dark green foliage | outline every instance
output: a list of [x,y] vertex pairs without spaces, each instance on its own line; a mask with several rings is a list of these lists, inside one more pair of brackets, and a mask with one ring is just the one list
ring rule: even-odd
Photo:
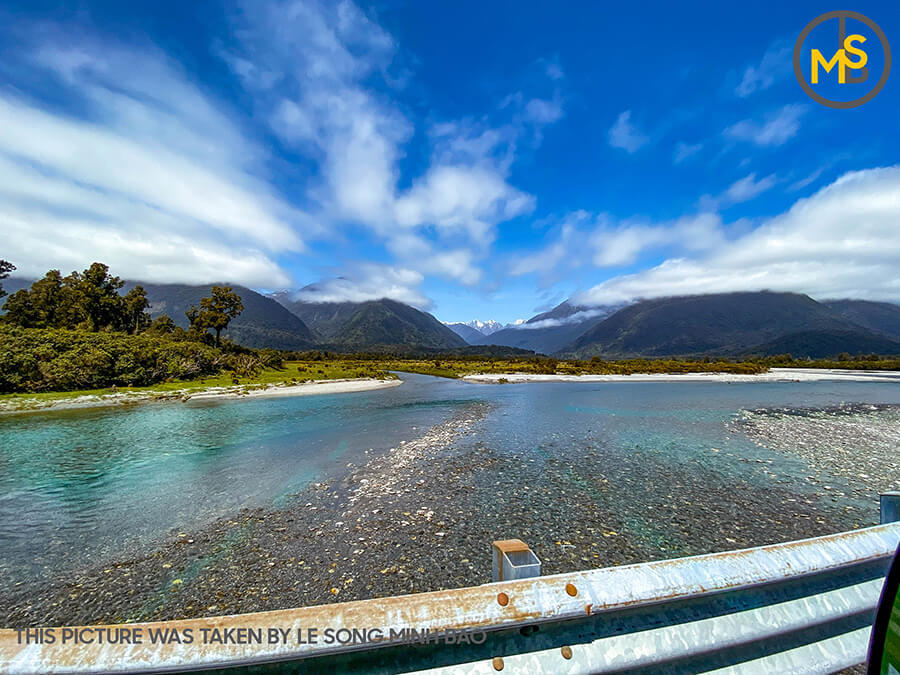
[[179,341],[147,334],[130,336],[123,333],[56,329],[31,329],[0,324],[0,392],[66,391],[114,386],[143,386],[171,379],[185,379],[219,372],[224,364],[222,352],[199,342]]
[[284,360],[282,353],[276,350],[267,348],[265,349],[257,350],[256,354],[263,368],[267,368],[282,369]]
[[123,296],[119,292],[124,284],[120,278],[110,275],[107,266],[100,263],[94,263],[82,273],[74,272],[64,278],[58,270],[51,270],[41,279],[11,295],[3,306],[6,311],[4,319],[7,323],[26,328],[62,328],[98,331],[117,331],[137,333],[149,325],[148,303],[143,288],[138,285]]
[[122,299],[119,314],[119,329],[130,334],[136,334],[147,328],[151,324],[150,316],[147,310],[149,306],[145,290],[140,286],[136,286],[126,293]]
[[108,266],[95,262],[80,275],[74,272],[70,277],[72,281],[68,282],[79,297],[78,300],[89,324],[91,330],[98,331],[102,328],[118,328],[122,322],[123,300],[118,291],[123,285],[122,279],[110,275]]
[[192,306],[185,312],[190,324],[191,329],[204,333],[211,328],[215,333],[215,344],[219,346],[221,333],[233,319],[242,313],[243,307],[240,296],[233,292],[232,288],[228,286],[212,286],[210,296],[200,299],[200,308]]
[[[0,259],[0,280],[6,279],[8,277],[10,272],[15,270],[17,268],[13,264],[8,261]],[[0,298],[1,298],[8,294],[3,290],[2,284],[0,284]]]
[[6,311],[5,320],[10,323],[24,327],[42,328],[75,326],[85,320],[85,313],[78,308],[76,289],[70,284],[65,284],[59,270],[51,270],[41,279],[33,283],[31,288],[24,288],[11,295],[4,305]]
[[161,335],[168,335],[174,333],[176,330],[176,325],[170,316],[164,314],[159,316],[151,322],[147,330],[149,333]]

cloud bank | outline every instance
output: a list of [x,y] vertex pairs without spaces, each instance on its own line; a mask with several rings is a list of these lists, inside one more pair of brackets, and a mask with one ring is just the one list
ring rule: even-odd
[[73,40],[69,36],[44,34],[45,41],[31,44],[20,53],[19,76],[48,80],[75,103],[66,111],[42,105],[10,88],[0,92],[0,219],[4,232],[4,256],[16,262],[19,276],[41,276],[51,265],[67,271],[101,259],[122,275],[147,281],[200,282],[224,278],[250,285],[279,285],[290,279],[274,259],[274,251],[304,251],[303,231],[313,227],[305,215],[278,197],[256,173],[262,153],[214,103],[198,90],[178,67],[152,48],[143,52]]
[[352,302],[356,303],[387,298],[425,310],[430,309],[431,303],[416,287],[423,282],[423,276],[417,271],[373,264],[362,264],[357,267],[354,275],[324,280],[303,288],[292,296],[294,300],[315,303],[333,303]]
[[797,201],[787,212],[764,222],[754,230],[734,239],[727,239],[724,228],[719,228],[718,243],[705,254],[692,257],[671,257],[655,267],[637,273],[612,278],[575,297],[575,301],[588,307],[645,298],[720,292],[768,290],[804,292],[818,298],[843,297],[896,301],[900,296],[900,276],[897,265],[900,251],[900,165],[847,173],[810,197]]

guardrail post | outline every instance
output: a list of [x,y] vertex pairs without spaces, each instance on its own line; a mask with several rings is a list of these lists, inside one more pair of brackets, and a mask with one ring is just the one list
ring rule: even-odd
[[900,522],[900,492],[887,492],[880,495],[880,522],[883,524],[895,522]]
[[493,560],[492,575],[492,582],[504,581],[536,577],[540,576],[541,568],[541,562],[525,542],[516,539],[494,541],[492,545]]

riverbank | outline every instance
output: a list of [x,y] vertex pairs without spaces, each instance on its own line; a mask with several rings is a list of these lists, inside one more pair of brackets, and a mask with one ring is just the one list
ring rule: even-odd
[[295,383],[260,384],[200,387],[185,387],[181,389],[166,389],[144,388],[139,390],[111,391],[74,395],[36,396],[20,395],[0,400],[0,414],[28,413],[51,410],[62,410],[127,405],[151,402],[202,400],[313,395],[347,393],[371,390],[401,385],[400,379],[358,378],[341,379],[317,380]]
[[758,374],[745,374],[706,372],[690,373],[637,373],[625,375],[611,374],[587,374],[579,375],[557,374],[515,373],[475,373],[463,376],[463,380],[477,383],[496,384],[532,382],[726,382],[730,383],[747,382],[811,382],[835,380],[841,381],[886,381],[900,383],[900,371],[873,371],[829,369],[773,368],[766,372]]
[[[290,396],[355,392],[399,385],[401,380],[393,379],[385,369],[460,379],[467,382],[486,384],[499,384],[533,382],[786,382],[847,381],[887,381],[900,383],[900,371],[883,370],[792,368],[772,368],[764,372],[754,373],[704,371],[644,372],[635,371],[628,374],[602,374],[558,372],[554,374],[516,371],[486,372],[474,364],[463,362],[465,369],[451,369],[447,363],[436,367],[433,362],[417,361],[380,361],[375,369],[368,361],[331,361],[285,362],[285,368],[267,369],[245,383],[230,385],[224,375],[183,382],[171,382],[150,387],[96,390],[80,392],[48,392],[32,394],[0,394],[0,414],[113,406],[156,401],[179,401],[250,396]],[[354,374],[366,377],[345,377]],[[320,379],[307,378],[316,374]]]
[[[530,543],[543,564],[543,575],[792,540],[874,524],[878,511],[849,511],[828,493],[771,472],[769,463],[749,463],[726,445],[675,462],[651,448],[616,450],[591,437],[560,436],[549,444],[515,450],[494,448],[481,441],[495,404],[474,401],[416,438],[370,455],[361,465],[350,465],[330,481],[311,484],[281,508],[244,509],[202,528],[186,529],[148,550],[123,552],[116,560],[63,575],[48,569],[42,581],[30,583],[11,581],[0,588],[0,624],[10,627],[66,625],[187,618],[288,608],[481,584],[491,580],[490,541],[515,537]],[[739,473],[723,470],[732,466],[746,467]]]

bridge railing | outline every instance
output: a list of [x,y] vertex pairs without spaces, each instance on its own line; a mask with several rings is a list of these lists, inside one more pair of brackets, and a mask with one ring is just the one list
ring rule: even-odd
[[[886,522],[878,526],[816,538],[747,549],[402,596],[240,615],[127,625],[145,636],[140,644],[63,643],[61,627],[53,644],[25,640],[21,632],[0,629],[0,672],[21,673],[178,672],[248,666],[282,668],[302,658],[302,673],[341,672],[351,669],[388,673],[432,671],[466,673],[729,672],[765,672],[832,673],[865,660],[870,628],[888,565],[900,542],[900,522]],[[263,635],[264,639],[222,644],[202,642],[212,629],[232,629],[232,635]],[[151,643],[148,635],[159,628],[192,635],[192,642]],[[882,501],[882,518],[893,517],[900,492]],[[280,629],[280,638],[269,643],[271,629]]]

